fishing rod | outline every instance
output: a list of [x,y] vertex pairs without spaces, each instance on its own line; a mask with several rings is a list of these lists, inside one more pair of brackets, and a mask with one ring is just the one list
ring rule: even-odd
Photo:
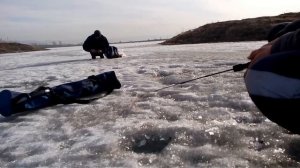
[[245,69],[249,66],[250,62],[243,64],[239,64],[235,65],[230,69],[229,69],[222,71],[210,74],[195,78],[181,82],[169,85],[161,88],[154,91],[155,92],[166,89],[172,87],[183,84],[193,81],[203,78],[205,78],[211,76],[212,76],[223,73],[230,71],[232,71],[236,72],[241,71]]

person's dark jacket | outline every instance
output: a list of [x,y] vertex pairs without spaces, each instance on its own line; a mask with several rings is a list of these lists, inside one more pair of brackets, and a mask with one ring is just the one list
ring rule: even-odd
[[90,52],[91,49],[99,49],[103,51],[105,51],[109,46],[109,45],[108,41],[106,37],[102,35],[101,36],[97,38],[95,34],[90,35],[88,38],[87,38],[83,44],[83,49],[88,52]]
[[[276,53],[286,51],[296,50],[300,50],[300,20],[293,21],[295,22],[281,24],[282,28],[277,30],[273,32],[271,29],[272,34],[269,34],[270,38],[272,35],[272,38],[271,39],[267,39],[270,41],[275,39],[278,38],[274,44],[272,46],[271,53]],[[272,29],[275,30],[276,28],[276,26]],[[277,26],[277,27],[278,28],[281,25]]]

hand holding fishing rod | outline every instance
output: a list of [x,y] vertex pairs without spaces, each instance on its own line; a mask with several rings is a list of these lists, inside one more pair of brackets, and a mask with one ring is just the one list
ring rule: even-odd
[[165,87],[155,90],[153,91],[155,92],[169,88],[175,86],[179,85],[193,81],[203,78],[205,78],[211,76],[212,76],[223,73],[230,71],[232,71],[236,72],[241,71],[245,69],[249,66],[250,62],[243,64],[239,64],[235,65],[230,69],[229,69],[222,71],[210,74],[195,78],[181,82],[169,85]]

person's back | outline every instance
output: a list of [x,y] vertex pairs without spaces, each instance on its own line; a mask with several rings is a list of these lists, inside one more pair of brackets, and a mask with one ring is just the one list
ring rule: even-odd
[[268,39],[269,43],[256,50],[253,51],[248,58],[252,61],[245,75],[245,81],[248,92],[251,98],[260,111],[268,118],[272,121],[294,133],[300,134],[300,124],[298,118],[298,114],[300,111],[300,76],[299,74],[300,68],[299,64],[300,60],[300,20],[289,23],[283,23],[276,26],[269,32]]
[[99,57],[104,58],[103,53],[105,53],[109,45],[107,38],[101,34],[102,33],[98,30],[95,30],[94,34],[90,35],[84,42],[83,45],[83,49],[91,54],[93,60],[94,58],[95,60],[96,56],[101,56]]

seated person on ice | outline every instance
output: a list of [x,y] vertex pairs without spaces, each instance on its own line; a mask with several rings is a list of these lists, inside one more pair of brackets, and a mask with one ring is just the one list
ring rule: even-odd
[[98,30],[95,30],[93,34],[91,35],[84,41],[83,45],[83,49],[88,52],[90,52],[92,59],[94,59],[97,57],[95,56],[100,56],[100,58],[104,58],[103,54],[105,53],[109,46],[109,44],[107,38],[101,34],[102,33]]
[[282,23],[277,25],[272,28],[268,36],[268,43],[253,51],[248,58],[252,61],[245,75],[245,83],[249,94],[254,103],[263,114],[272,121],[294,133],[300,134],[300,124],[298,115],[300,112],[300,65],[299,67],[300,59],[300,20],[289,23]]

